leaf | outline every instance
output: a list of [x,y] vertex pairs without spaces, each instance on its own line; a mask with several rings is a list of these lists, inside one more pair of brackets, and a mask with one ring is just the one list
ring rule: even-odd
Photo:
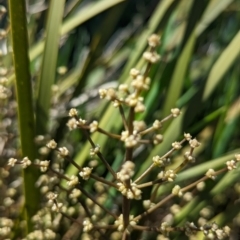
[[197,36],[201,34],[219,15],[220,14],[224,11],[229,4],[233,2],[233,0],[213,0],[208,4],[207,8],[204,13],[202,18],[201,19],[197,28],[196,29],[196,34]]
[[240,51],[240,30],[222,53],[216,62],[213,66],[209,74],[206,84],[203,96],[203,101],[207,99],[214,89],[220,82],[223,78],[226,72],[227,72],[234,62],[239,55]]
[[[61,27],[60,32],[61,35],[64,35],[68,33],[76,27],[82,24],[93,17],[106,10],[121,2],[125,1],[123,0],[113,0],[111,1],[107,0],[103,0],[97,2],[93,4],[88,5],[81,10],[81,11],[76,13],[75,15],[68,19],[64,21]],[[44,47],[44,41],[40,41],[40,42],[33,46],[30,51],[30,59],[32,60],[39,56],[42,52]]]
[[51,88],[55,81],[56,66],[58,53],[59,39],[60,35],[59,32],[61,24],[64,8],[65,0],[52,0],[50,3],[46,34],[46,38],[43,57],[40,76],[38,84],[38,93],[36,105],[37,110],[36,114],[37,134],[45,134],[47,131],[47,125],[49,121],[49,112],[51,97]]
[[177,62],[172,78],[170,82],[170,86],[167,93],[167,97],[163,110],[163,116],[167,116],[169,113],[171,108],[175,108],[177,100],[179,99],[181,94],[185,78],[186,71],[190,61],[191,55],[192,57],[192,52],[195,42],[195,36],[194,31],[193,31],[186,44]]
[[207,162],[200,164],[199,164],[196,166],[186,170],[180,173],[179,174],[176,180],[176,182],[180,182],[191,178],[196,177],[203,175],[207,172],[207,170],[211,168],[216,169],[220,168],[221,167],[225,164],[226,161],[231,160],[234,156],[236,154],[240,152],[240,149],[235,149],[237,150],[232,151],[221,157],[215,159],[209,160]]
[[[26,155],[29,159],[34,160],[37,154],[34,142],[35,132],[35,126],[33,104],[31,79],[29,66],[28,45],[28,35],[27,28],[25,2],[24,0],[18,1],[18,5],[15,0],[9,0],[9,6],[12,41],[14,65],[16,78],[15,87],[17,95],[18,115],[18,119],[20,134],[21,150],[21,154],[24,158]],[[39,191],[35,187],[35,183],[37,180],[39,175],[37,169],[31,166],[24,170],[23,174],[24,196],[25,200],[24,206],[25,220],[27,224],[27,231],[29,232],[33,230],[33,225],[31,219],[36,213],[39,206]]]

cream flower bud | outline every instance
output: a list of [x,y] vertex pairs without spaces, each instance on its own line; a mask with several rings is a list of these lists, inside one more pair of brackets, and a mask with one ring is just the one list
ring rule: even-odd
[[83,232],[88,232],[92,230],[93,226],[93,225],[90,220],[89,218],[85,218],[83,222]]
[[75,108],[71,108],[69,112],[69,116],[72,117],[77,117],[78,112]]
[[174,186],[173,190],[172,188],[172,193],[173,195],[177,195],[177,196],[181,197],[183,194],[179,185],[175,185],[177,186]]
[[66,125],[67,125],[70,131],[76,129],[77,129],[79,122],[74,118],[70,118],[72,119],[69,119]]
[[12,167],[14,167],[16,162],[17,162],[17,159],[13,158],[10,158],[8,161],[8,165]]
[[176,108],[172,109],[171,108],[171,112],[173,116],[174,117],[178,117],[179,116],[181,112],[180,113],[180,109]]
[[81,191],[78,189],[74,188],[69,195],[69,198],[74,199],[74,198],[78,198],[81,194]]
[[162,123],[158,120],[155,120],[153,124],[153,128],[156,129],[156,130],[161,128],[162,127]]
[[240,161],[240,154],[237,154],[235,155],[236,161]]
[[66,147],[62,147],[58,149],[59,151],[59,156],[63,157],[63,158],[67,156],[68,156],[69,152],[67,148]]
[[163,135],[159,134],[158,134],[156,135],[155,135],[153,139],[153,143],[156,145],[162,143],[163,139]]
[[189,143],[191,147],[191,148],[195,148],[201,145],[201,143],[197,141],[196,137],[195,139],[190,140]]
[[99,95],[101,99],[105,98],[107,95],[107,89],[99,89]]
[[90,132],[92,132],[92,133],[96,131],[97,131],[98,127],[98,121],[94,121],[89,125],[90,127]]
[[100,151],[100,146],[97,145],[95,148],[91,148],[90,151],[90,156],[92,157],[99,153]]
[[128,90],[129,88],[127,84],[120,84],[118,88],[118,90],[124,92],[128,92]]
[[81,125],[85,125],[86,124],[86,120],[85,120],[81,118],[78,120],[78,123],[81,127]]
[[47,198],[52,201],[56,199],[58,195],[56,193],[50,192],[47,194]]
[[133,122],[134,130],[134,131],[138,132],[142,131],[146,129],[146,123],[143,121],[135,121]]
[[154,52],[147,51],[143,53],[143,58],[147,61],[153,64],[159,61],[160,59],[160,55],[155,52]]
[[140,112],[144,112],[146,108],[145,107],[143,103],[139,102],[138,102],[134,109],[134,112],[139,113]]
[[190,152],[185,152],[184,157],[187,161],[192,162],[192,163],[195,162],[195,156],[194,158],[191,154],[190,156]]
[[180,143],[181,142],[174,142],[173,144],[172,142],[172,147],[177,150],[181,149],[182,147]]
[[129,136],[129,131],[122,131],[121,136],[121,141],[125,141]]
[[63,203],[56,203],[58,204],[54,204],[51,209],[52,209],[53,212],[59,212],[63,206]]
[[184,133],[184,138],[188,141],[190,141],[192,138],[192,136],[188,133]]
[[237,168],[236,163],[236,161],[234,160],[229,160],[231,161],[227,161],[226,164],[229,171],[230,171]]
[[41,172],[46,172],[48,168],[50,161],[46,160],[42,161],[40,161],[40,168]]
[[25,168],[26,168],[31,165],[31,162],[28,157],[24,157],[22,161],[21,162],[22,167]]
[[73,175],[71,176],[69,181],[67,181],[67,185],[70,187],[72,187],[78,184],[79,182],[78,177]]
[[132,78],[136,78],[140,73],[140,71],[135,68],[132,68],[130,71],[130,75]]
[[116,91],[112,88],[108,88],[110,89],[107,89],[106,99],[109,100],[115,100],[116,98]]
[[153,162],[154,165],[159,167],[164,166],[164,164],[161,158],[157,155],[152,158]]
[[210,178],[214,180],[216,178],[215,175],[215,171],[213,169],[209,169],[205,175]]
[[55,149],[57,146],[57,144],[54,139],[53,139],[49,141],[46,146],[51,149]]
[[164,174],[163,180],[164,179],[165,179],[169,182],[173,182],[176,177],[176,175],[174,171],[172,170],[167,170]]
[[86,167],[84,168],[83,168],[81,172],[79,174],[84,180],[88,180],[91,174],[92,170],[92,168]]
[[160,37],[156,34],[152,34],[148,39],[148,43],[150,47],[154,47],[154,48],[160,44]]
[[131,161],[126,161],[122,166],[121,170],[119,170],[121,171],[117,173],[117,178],[121,180],[123,182],[130,179],[134,174],[134,170],[135,164]]
[[168,232],[168,230],[170,226],[170,224],[166,222],[162,222],[160,227],[160,231],[164,234],[167,234]]

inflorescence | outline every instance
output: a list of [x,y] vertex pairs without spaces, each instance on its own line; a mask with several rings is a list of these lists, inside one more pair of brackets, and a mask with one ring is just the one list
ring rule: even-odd
[[[36,185],[45,197],[46,206],[34,216],[33,221],[43,231],[37,230],[29,234],[27,239],[33,239],[37,236],[43,236],[38,239],[55,239],[54,230],[59,227],[62,216],[81,226],[84,234],[94,233],[95,238],[108,230],[112,232],[112,237],[120,233],[127,236],[134,230],[159,232],[159,236],[166,236],[175,231],[185,232],[187,236],[201,232],[209,239],[222,239],[229,236],[230,232],[228,226],[221,228],[215,223],[205,223],[201,226],[197,226],[193,223],[187,223],[181,227],[171,226],[171,221],[162,220],[158,227],[137,225],[141,219],[161,207],[171,199],[177,197],[189,202],[193,197],[190,189],[196,189],[209,178],[213,180],[222,172],[235,170],[240,159],[240,154],[235,155],[234,159],[226,162],[226,167],[220,170],[208,169],[202,178],[185,187],[174,185],[169,195],[161,199],[157,197],[158,190],[161,185],[169,183],[174,183],[180,171],[188,165],[195,162],[194,150],[202,144],[188,133],[184,134],[182,140],[173,142],[170,150],[163,155],[154,155],[151,162],[143,172],[139,173],[134,162],[134,150],[143,144],[152,146],[161,144],[165,137],[160,132],[165,122],[178,117],[181,113],[180,109],[172,108],[168,116],[163,119],[155,119],[151,125],[135,119],[135,114],[147,111],[142,93],[150,89],[151,80],[148,75],[152,65],[158,62],[161,58],[156,49],[160,42],[160,37],[154,34],[148,38],[149,49],[143,53],[143,58],[146,62],[146,68],[144,72],[139,69],[134,68],[130,70],[131,83],[122,84],[116,89],[99,89],[100,98],[111,102],[119,111],[123,125],[121,133],[113,133],[105,131],[97,120],[90,122],[79,117],[78,111],[73,107],[68,114],[70,118],[67,124],[70,131],[81,130],[91,144],[89,155],[92,160],[88,166],[81,166],[71,158],[71,151],[65,146],[59,147],[55,140],[50,140],[46,145],[49,151],[54,151],[59,161],[31,159],[26,156],[21,160],[10,158],[8,162],[9,167],[20,166],[24,169],[30,166],[38,167],[42,173]],[[97,132],[120,142],[125,150],[125,157],[115,172],[102,153],[102,147],[92,141],[91,134]],[[8,236],[14,223],[9,219],[0,218],[0,231],[2,236]],[[183,155],[182,162],[177,166],[171,167],[173,153],[182,149],[186,144],[188,149]],[[96,173],[94,168],[99,162],[93,159],[97,157],[109,172],[111,177],[106,179]],[[135,216],[130,214],[132,200],[142,200],[144,211]],[[71,164],[77,168],[79,174],[70,176],[66,175],[62,167],[64,163]],[[115,195],[123,196],[121,202],[118,197],[116,201],[109,209],[108,198],[108,192],[110,188],[115,190]],[[143,189],[150,187],[154,189],[152,194],[149,198],[143,197]],[[94,187],[95,195],[90,194],[91,185],[85,188],[87,182],[95,182]],[[176,212],[180,210],[174,204],[169,211]],[[58,216],[54,219],[52,227],[49,223],[53,220],[52,211]],[[122,205],[122,211],[116,208],[119,201]],[[1,89],[1,94],[5,94],[5,90]],[[150,175],[151,181],[145,181]],[[126,109],[130,110],[126,117]],[[44,215],[45,221],[40,222]],[[61,183],[65,180],[65,185]]]

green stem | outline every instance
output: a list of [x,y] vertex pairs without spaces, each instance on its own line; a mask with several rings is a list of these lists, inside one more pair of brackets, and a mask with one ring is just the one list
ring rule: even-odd
[[[33,107],[31,79],[29,66],[28,45],[28,38],[26,16],[26,11],[25,7],[26,3],[24,0],[19,0],[17,4],[15,0],[9,0],[9,6],[11,30],[13,53],[13,58],[14,62],[16,79],[15,84],[18,106],[18,118],[20,134],[21,150],[23,157],[27,156],[29,159],[34,160],[37,153],[35,143],[34,145],[35,129],[34,114]],[[38,170],[31,166],[24,170],[23,171],[23,182],[25,201],[24,207],[25,219],[27,223],[27,233],[34,229],[31,221],[31,217],[35,214],[39,207],[39,191],[34,187],[39,175]]]

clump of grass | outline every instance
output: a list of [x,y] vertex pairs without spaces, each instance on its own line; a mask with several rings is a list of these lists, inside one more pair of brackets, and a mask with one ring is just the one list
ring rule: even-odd
[[[117,88],[99,89],[100,98],[111,102],[113,106],[119,113],[119,121],[122,121],[123,129],[118,133],[106,131],[96,120],[90,122],[81,118],[75,108],[70,109],[67,125],[70,131],[81,131],[90,144],[89,154],[92,159],[84,166],[79,165],[71,156],[70,152],[66,146],[60,146],[52,139],[45,145],[57,155],[51,160],[29,160],[27,156],[20,160],[11,157],[8,162],[9,166],[19,165],[23,168],[34,166],[39,168],[43,173],[36,183],[42,193],[41,208],[32,218],[35,230],[27,234],[24,239],[40,238],[49,239],[56,239],[62,234],[64,239],[71,237],[81,237],[81,239],[131,239],[131,236],[141,236],[147,231],[161,239],[165,237],[170,237],[173,232],[183,232],[188,236],[196,235],[197,232],[201,232],[209,239],[220,239],[229,238],[231,229],[227,226],[219,227],[216,222],[199,224],[186,221],[182,226],[175,226],[172,217],[168,217],[175,205],[168,204],[181,199],[182,205],[187,205],[201,190],[201,184],[206,181],[213,180],[221,174],[235,169],[238,161],[240,161],[240,155],[236,154],[235,159],[226,162],[226,166],[216,170],[211,168],[207,170],[204,176],[186,186],[172,185],[180,172],[188,165],[193,164],[196,160],[194,152],[201,144],[197,139],[192,137],[189,133],[185,133],[182,140],[173,142],[171,148],[162,155],[155,155],[152,159],[152,163],[140,174],[136,175],[138,169],[136,153],[141,146],[152,146],[161,144],[164,139],[161,130],[165,123],[180,116],[181,112],[178,108],[171,109],[169,115],[162,119],[157,119],[150,124],[141,119],[136,119],[137,114],[148,111],[144,104],[144,93],[151,88],[151,81],[148,75],[153,65],[160,61],[161,57],[156,51],[156,47],[160,44],[160,37],[153,33],[148,39],[148,48],[142,55],[146,63],[141,70],[134,68],[130,69],[131,84],[122,84]],[[104,151],[99,144],[93,141],[92,136],[95,132],[102,134],[116,142],[116,145],[123,146],[123,157],[115,167],[110,165],[111,159],[104,155]],[[186,150],[177,166],[173,166],[174,153],[182,148],[186,144]],[[76,175],[67,175],[64,167],[68,164],[74,166],[77,171]],[[170,185],[170,191],[166,194],[159,194],[157,190],[166,185]],[[98,165],[105,167],[104,173],[101,177],[96,169]],[[164,208],[161,219],[152,217],[157,214],[158,210]],[[8,225],[10,235],[13,224]]]

